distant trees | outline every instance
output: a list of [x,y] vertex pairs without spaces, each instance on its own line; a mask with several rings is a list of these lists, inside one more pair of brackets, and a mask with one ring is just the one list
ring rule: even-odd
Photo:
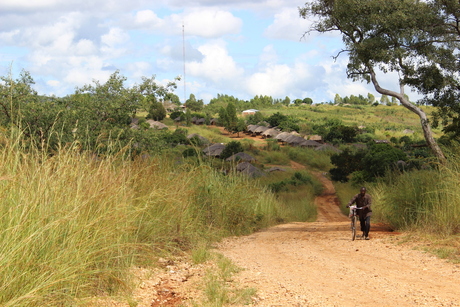
[[197,100],[194,94],[190,94],[189,99],[187,99],[185,103],[188,109],[189,109],[192,111],[200,111],[203,109],[204,105],[204,103],[202,99]]
[[[143,78],[143,84],[126,87],[126,78],[117,71],[112,74],[106,82],[95,81],[76,89],[74,93],[64,98],[44,97],[39,96],[32,88],[34,81],[28,72],[23,71],[15,81],[12,77],[1,77],[0,88],[0,123],[4,126],[14,126],[22,131],[25,137],[48,149],[52,149],[64,143],[77,140],[84,146],[88,148],[93,148],[99,143],[104,142],[110,138],[124,135],[124,131],[129,129],[129,125],[137,110],[147,106],[151,107],[157,104],[162,106],[161,101],[176,87],[173,82],[165,86],[156,85],[154,78]],[[157,114],[151,118],[159,118],[163,116]]]

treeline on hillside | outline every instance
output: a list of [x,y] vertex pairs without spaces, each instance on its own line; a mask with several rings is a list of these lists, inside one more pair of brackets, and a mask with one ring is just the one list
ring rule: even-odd
[[[107,141],[117,139],[122,147],[131,142],[138,145],[133,146],[133,150],[139,152],[144,148],[160,148],[184,141],[182,134],[174,135],[166,131],[161,132],[145,129],[129,129],[130,125],[140,112],[147,116],[141,116],[138,126],[142,128],[150,127],[144,120],[151,119],[157,121],[165,119],[169,111],[172,119],[179,117],[184,125],[190,125],[193,116],[203,116],[208,123],[218,113],[221,120],[221,125],[230,126],[234,132],[242,131],[248,123],[236,120],[236,113],[248,108],[261,108],[305,104],[310,105],[314,102],[309,98],[292,100],[287,97],[282,100],[266,96],[257,96],[247,102],[227,95],[219,95],[206,106],[192,94],[185,104],[187,108],[183,113],[178,96],[173,93],[177,86],[174,81],[164,86],[157,84],[154,77],[142,77],[142,83],[131,86],[126,85],[127,79],[116,70],[105,83],[94,81],[90,84],[77,88],[74,93],[65,97],[41,96],[33,88],[34,80],[27,71],[22,71],[18,78],[1,77],[0,88],[0,125],[5,128],[12,127],[20,131],[31,142],[44,149],[51,150],[77,140],[83,148],[97,149],[100,153],[110,151]],[[294,120],[283,121],[287,129],[298,130]],[[258,114],[255,118],[249,118],[249,122],[259,122]],[[228,108],[234,108],[234,112],[230,112]]]

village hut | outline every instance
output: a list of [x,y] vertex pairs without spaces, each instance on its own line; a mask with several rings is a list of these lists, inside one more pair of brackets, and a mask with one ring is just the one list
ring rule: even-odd
[[227,158],[226,161],[234,161],[251,162],[255,162],[256,160],[254,157],[248,154],[243,152],[239,152]]
[[285,142],[286,139],[290,136],[292,135],[288,132],[282,132],[276,136],[275,135],[275,139],[276,139],[280,142]]
[[268,129],[262,132],[262,136],[265,138],[273,138],[282,132],[280,132],[280,131],[274,128],[269,128],[271,129]]
[[203,153],[207,156],[213,157],[217,157],[217,159],[221,155],[223,150],[225,149],[226,145],[222,143],[217,143],[210,145],[206,146],[203,150]]
[[150,128],[162,130],[163,129],[168,129],[168,126],[160,122],[152,120],[153,119],[150,119],[146,121],[150,126]]
[[287,137],[285,141],[288,144],[292,146],[300,146],[301,143],[307,140],[299,136],[290,134],[292,135],[288,137]]
[[391,143],[387,140],[374,140],[374,143],[377,144],[388,144]]
[[254,132],[256,135],[260,135],[265,131],[269,129],[269,128],[264,126],[260,126],[254,130]]
[[195,122],[196,125],[204,125],[205,123],[205,118],[198,118]]
[[260,126],[251,124],[247,126],[245,132],[247,134],[251,134],[255,131],[254,130],[258,128]]
[[208,144],[211,142],[208,139],[196,133],[191,134],[187,135],[187,139],[197,138],[201,144]]
[[256,177],[265,176],[266,174],[248,162],[243,162],[239,164],[238,164],[236,168],[237,171],[241,173],[246,174],[251,177],[255,178]]
[[260,127],[262,126],[258,125],[252,125],[248,130],[253,137],[254,135],[255,137],[256,133],[255,131]]
[[306,140],[302,141],[299,145],[299,146],[304,147],[315,148],[321,146],[322,146],[322,144],[318,142],[311,140]]
[[218,124],[218,120],[216,118],[212,118],[211,120],[210,118],[210,125],[217,125]]
[[414,132],[414,131],[410,129],[407,129],[403,130],[403,133],[406,134],[413,134]]

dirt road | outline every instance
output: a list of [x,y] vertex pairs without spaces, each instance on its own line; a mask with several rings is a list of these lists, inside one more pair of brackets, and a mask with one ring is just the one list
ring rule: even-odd
[[401,240],[398,234],[392,233],[380,226],[371,227],[370,241],[362,240],[351,241],[348,218],[340,213],[332,184],[319,174],[326,188],[324,194],[317,198],[318,218],[315,223],[293,223],[281,225],[247,236],[236,238],[228,238],[219,245],[218,251],[244,269],[236,278],[241,285],[258,289],[253,306],[410,306],[460,306],[460,265],[452,264],[420,251],[398,244]]

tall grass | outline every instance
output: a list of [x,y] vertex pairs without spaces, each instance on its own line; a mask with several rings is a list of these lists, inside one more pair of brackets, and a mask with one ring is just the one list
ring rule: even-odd
[[179,163],[168,157],[158,157],[133,161],[124,159],[122,153],[101,159],[80,151],[78,144],[72,144],[50,156],[37,151],[23,149],[21,137],[13,141],[3,136],[0,151],[0,237],[2,241],[0,249],[0,306],[68,306],[79,305],[87,297],[103,294],[112,294],[122,290],[128,290],[129,281],[128,268],[135,264],[151,263],[151,259],[167,252],[186,249],[203,240],[215,240],[225,235],[246,233],[271,224],[276,218],[279,205],[274,196],[242,176],[224,176],[204,164]]
[[400,174],[393,174],[389,175],[377,184],[375,188],[375,198],[379,208],[379,215],[391,225],[396,228],[403,229],[416,229],[435,234],[444,235],[460,234],[460,159],[456,158],[451,158],[448,166],[440,166],[434,170],[423,170]]

